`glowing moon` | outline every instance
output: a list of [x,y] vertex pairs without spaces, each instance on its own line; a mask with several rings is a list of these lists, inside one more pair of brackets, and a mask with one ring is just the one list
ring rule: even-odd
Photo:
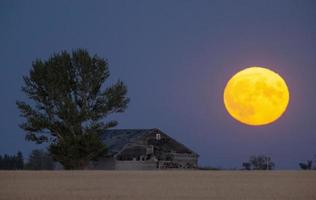
[[235,74],[228,82],[224,91],[224,104],[228,112],[232,117],[241,122],[246,124],[255,126],[268,124],[273,122],[279,118],[285,111],[289,102],[289,91],[285,81],[280,75],[266,68],[258,67],[249,67]]

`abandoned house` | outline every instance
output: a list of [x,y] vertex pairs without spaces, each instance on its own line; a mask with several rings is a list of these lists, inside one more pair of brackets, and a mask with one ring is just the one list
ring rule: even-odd
[[199,155],[182,144],[170,137],[159,129],[114,129],[110,130],[106,130],[102,135],[102,139],[108,148],[108,156],[90,164],[89,168],[96,169],[106,169],[129,170],[142,170],[165,169],[171,169],[175,168],[184,169],[193,169],[197,168],[198,157]]

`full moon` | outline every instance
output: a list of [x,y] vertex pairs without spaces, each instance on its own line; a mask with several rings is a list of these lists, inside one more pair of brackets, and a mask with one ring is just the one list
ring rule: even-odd
[[273,71],[266,68],[254,66],[256,67],[250,67],[240,71],[233,76],[228,82],[224,90],[224,104],[228,112],[233,118],[242,123],[249,125],[256,126],[269,124],[277,120],[286,111],[289,101],[289,91],[286,83],[280,75]]

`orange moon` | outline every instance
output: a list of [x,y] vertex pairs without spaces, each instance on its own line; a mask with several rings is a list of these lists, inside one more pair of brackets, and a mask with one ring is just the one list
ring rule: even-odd
[[280,75],[270,69],[254,66],[255,67],[250,67],[240,71],[233,76],[231,78],[227,83],[223,94],[225,108],[232,117],[238,121],[245,124],[255,126],[270,124],[280,118],[287,108],[289,101],[289,90],[285,81]]

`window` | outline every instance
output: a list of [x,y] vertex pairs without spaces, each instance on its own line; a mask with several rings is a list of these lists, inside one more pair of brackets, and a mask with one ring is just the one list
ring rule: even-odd
[[161,136],[158,132],[156,135],[156,140],[160,140],[161,138]]

